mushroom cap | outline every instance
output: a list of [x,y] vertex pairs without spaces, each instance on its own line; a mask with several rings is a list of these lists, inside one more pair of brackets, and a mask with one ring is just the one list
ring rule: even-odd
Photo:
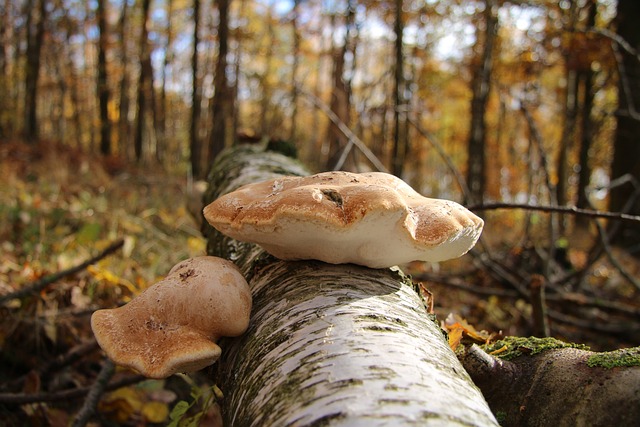
[[98,310],[91,316],[91,327],[100,346],[115,363],[132,368],[150,378],[165,378],[177,372],[191,372],[199,370],[214,363],[222,353],[215,341],[222,336],[239,336],[248,328],[251,306],[251,295],[249,286],[237,267],[231,261],[209,256],[203,256],[182,261],[172,268],[167,276],[147,289],[127,304],[119,308]]
[[204,208],[204,216],[211,225],[224,234],[241,241],[256,243],[272,255],[285,260],[315,259],[331,263],[353,263],[375,268],[383,268],[416,260],[437,262],[461,256],[474,246],[482,231],[483,220],[455,202],[423,197],[400,179],[390,174],[376,172],[359,174],[346,172],[326,172],[306,177],[283,177],[263,182],[246,185],[217,199]]

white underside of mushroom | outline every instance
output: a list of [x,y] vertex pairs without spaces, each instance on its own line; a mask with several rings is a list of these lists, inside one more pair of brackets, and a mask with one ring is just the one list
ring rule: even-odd
[[258,244],[275,257],[285,260],[315,259],[334,264],[353,263],[375,268],[384,268],[414,260],[437,262],[459,257],[468,251],[476,242],[480,233],[478,229],[461,227],[459,232],[437,246],[429,247],[417,245],[411,235],[412,216],[407,214],[405,222],[402,220],[403,212],[385,212],[369,214],[349,229],[336,231],[320,224],[310,227],[309,221],[293,220],[283,220],[272,228],[246,226],[241,236],[236,234],[232,229],[222,230],[226,234],[240,240],[246,239],[246,235],[250,234],[253,242]]
[[426,261],[437,262],[461,256],[474,246],[482,231],[483,221],[465,208],[455,202],[424,197],[396,177],[383,173],[354,174],[343,172],[330,172],[307,177],[286,177],[245,186],[216,200],[205,208],[204,215],[210,224],[224,234],[237,240],[256,243],[273,255],[284,260],[298,260],[315,259],[334,264],[353,263],[375,268],[384,268],[413,261]]

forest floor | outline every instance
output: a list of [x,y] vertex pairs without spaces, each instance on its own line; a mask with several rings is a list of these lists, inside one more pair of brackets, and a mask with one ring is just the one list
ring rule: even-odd
[[[114,307],[124,303],[161,278],[178,261],[205,253],[205,243],[191,209],[187,209],[190,197],[188,180],[153,167],[128,167],[114,159],[100,160],[55,144],[32,147],[20,143],[0,142],[0,297],[43,280],[56,273],[78,265],[117,243],[117,249],[81,271],[58,279],[29,295],[0,304],[0,420],[8,425],[68,425],[82,405],[86,391],[67,396],[66,391],[92,387],[104,359],[93,339],[89,319],[94,309]],[[477,258],[468,256],[440,267],[416,262],[406,270],[433,292],[435,312],[440,320],[486,330],[488,336],[531,335],[532,309],[527,299],[494,276]],[[600,351],[640,344],[640,332],[636,323],[640,312],[639,293],[605,258],[592,266],[586,280],[590,291],[567,286],[552,290],[549,305],[553,336],[587,344]],[[166,424],[171,410],[181,398],[191,403],[196,395],[199,399],[188,414],[206,414],[201,425],[216,425],[213,411],[201,410],[212,390],[205,374],[194,377],[175,376],[165,381],[141,381],[125,370],[118,370],[113,381],[136,382],[107,393],[98,407],[102,423],[135,425]],[[517,279],[522,271],[531,273],[540,268],[539,251],[487,229],[494,258]],[[571,248],[566,254],[570,269],[576,269],[588,255],[585,248]],[[637,279],[640,275],[637,259],[617,250],[615,255]],[[20,398],[37,392],[39,398],[30,403]],[[616,325],[628,325],[635,316],[636,324],[620,330]],[[615,304],[612,308],[597,301]]]

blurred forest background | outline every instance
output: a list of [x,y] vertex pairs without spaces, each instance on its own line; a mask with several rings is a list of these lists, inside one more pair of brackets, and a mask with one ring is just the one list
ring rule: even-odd
[[[551,335],[608,350],[640,342],[640,217],[640,3],[636,0],[426,0],[422,1],[118,0],[0,0],[0,252],[0,324],[2,392],[39,391],[55,395],[54,374],[37,365],[53,356],[90,348],[58,387],[90,385],[99,359],[87,325],[91,310],[123,304],[184,258],[205,252],[200,227],[198,181],[205,179],[213,158],[227,145],[267,141],[296,153],[312,170],[385,170],[403,178],[423,195],[460,200],[487,220],[482,244],[469,256],[442,266],[415,264],[407,269],[434,292],[439,317],[467,327],[463,319],[494,334]],[[50,275],[70,268],[114,245],[122,251],[49,283]],[[150,423],[162,415],[141,413],[151,394],[145,391],[131,410]],[[53,417],[52,407],[37,403],[26,415]],[[171,399],[161,395],[154,410],[163,413]],[[112,404],[106,411],[124,411],[122,404]],[[33,292],[13,294],[24,287]]]

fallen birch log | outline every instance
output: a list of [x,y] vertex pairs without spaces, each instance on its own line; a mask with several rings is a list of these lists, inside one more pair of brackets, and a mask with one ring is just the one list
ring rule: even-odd
[[[236,241],[224,236],[205,224],[203,232],[208,240],[208,254],[231,259],[241,268],[252,289],[253,305],[249,329],[242,337],[221,341],[222,355],[217,366],[217,384],[226,395],[221,404],[225,426],[351,426],[498,425],[484,398],[449,347],[440,327],[429,315],[411,280],[396,269],[372,269],[351,264],[335,265],[315,261],[284,262],[267,255],[257,246]],[[205,204],[247,183],[270,179],[280,175],[304,175],[308,172],[292,159],[257,147],[238,147],[223,152],[212,167]]]

